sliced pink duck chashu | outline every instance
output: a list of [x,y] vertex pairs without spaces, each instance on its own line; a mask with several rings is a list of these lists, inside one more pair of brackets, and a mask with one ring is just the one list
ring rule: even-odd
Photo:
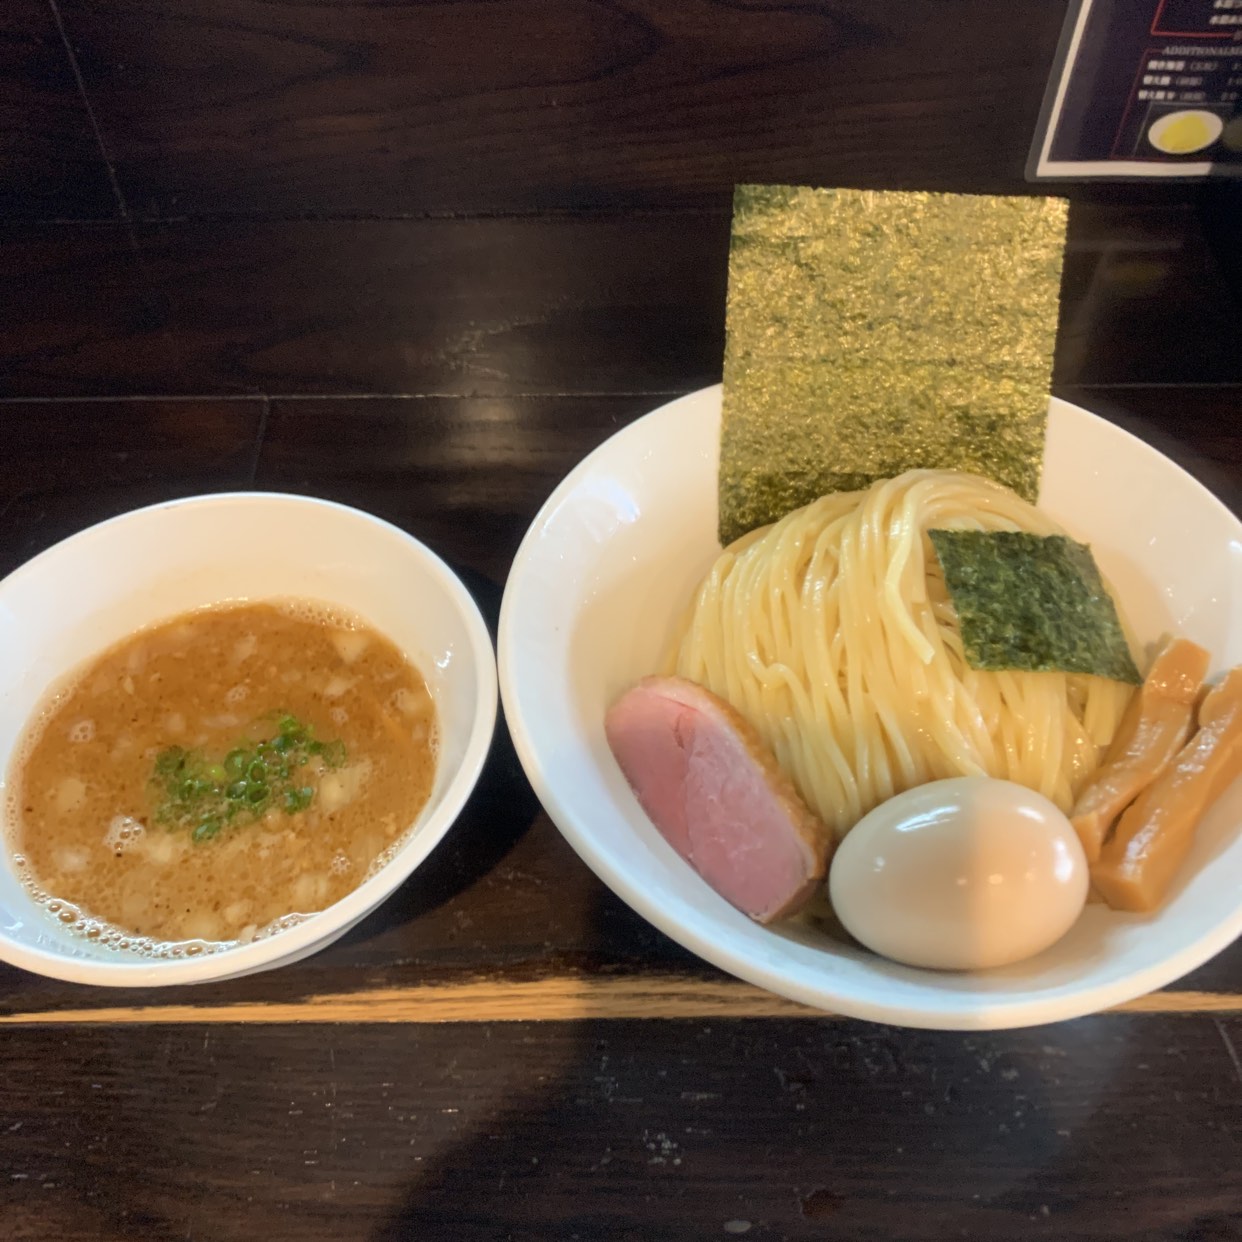
[[607,711],[605,728],[610,747],[643,808],[664,837],[718,893],[756,920],[767,923],[797,912],[825,877],[832,846],[831,832],[808,809],[755,731],[730,705],[701,686],[679,677],[650,677],[629,690]]

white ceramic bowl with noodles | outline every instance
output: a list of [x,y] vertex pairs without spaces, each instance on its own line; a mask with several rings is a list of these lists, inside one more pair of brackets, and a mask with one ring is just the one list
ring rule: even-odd
[[[642,811],[607,747],[603,726],[605,708],[638,678],[658,668],[694,588],[719,551],[716,536],[720,389],[712,388],[671,403],[619,432],[568,476],[539,513],[520,548],[506,589],[499,636],[501,690],[508,723],[525,770],[549,813],[578,853],[617,894],[676,941],[733,974],[808,1005],[865,1019],[923,1027],[971,1029],[1011,1027],[1064,1019],[1116,1005],[1169,983],[1224,948],[1242,932],[1242,781],[1226,794],[1200,826],[1192,855],[1166,906],[1154,916],[1123,915],[1090,905],[1064,940],[1019,965],[975,974],[934,972],[901,966],[796,924],[761,927],[720,898],[666,843]],[[1081,409],[1054,399],[1050,409],[1040,507],[1091,546],[1141,644],[1179,633],[1210,649],[1213,675],[1242,661],[1242,524],[1194,479],[1142,441]]]
[[0,779],[7,778],[14,747],[48,689],[84,662],[141,628],[214,603],[286,597],[320,601],[361,619],[388,638],[418,667],[435,699],[439,728],[439,753],[432,795],[389,862],[340,901],[290,928],[243,945],[190,958],[155,959],[97,945],[73,933],[33,901],[14,872],[8,843],[0,860],[0,958],[24,969],[75,982],[123,986],[182,984],[233,977],[297,960],[333,941],[391,895],[445,836],[477,781],[493,735],[497,696],[493,647],[485,624],[468,590],[442,560],[407,533],[364,512],[295,494],[240,493],[196,497],[131,512],[86,530],[49,549],[0,582]]

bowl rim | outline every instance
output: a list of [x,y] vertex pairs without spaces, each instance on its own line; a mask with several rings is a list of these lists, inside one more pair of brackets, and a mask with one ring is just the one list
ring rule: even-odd
[[14,569],[0,581],[0,601],[10,586],[64,553],[68,547],[98,540],[115,528],[165,510],[196,507],[207,509],[254,503],[323,508],[398,538],[440,583],[461,617],[476,675],[472,721],[462,761],[437,806],[424,823],[382,869],[326,909],[314,913],[297,925],[248,944],[189,958],[143,960],[69,957],[52,950],[19,944],[0,927],[0,960],[25,970],[62,981],[116,987],[168,986],[214,982],[280,965],[284,957],[301,956],[322,940],[322,946],[385,902],[432,852],[455,822],[478,781],[491,746],[498,709],[498,683],[493,642],[478,605],[458,575],[428,545],[395,524],[359,508],[323,498],[297,493],[251,489],[199,494],[158,502],[118,514],[65,537]]
[[[523,709],[520,666],[515,651],[515,601],[530,563],[534,560],[541,531],[590,474],[616,440],[628,434],[641,435],[641,425],[669,416],[676,407],[719,401],[723,385],[716,383],[667,401],[618,430],[570,471],[539,510],[523,538],[510,570],[501,607],[497,647],[500,692],[506,721],[518,758],[543,807],[576,853],[609,888],[652,925],[706,961],[747,982],[815,1009],[858,1019],[926,1029],[967,1030],[1011,1029],[1055,1022],[1099,1012],[1159,989],[1209,960],[1242,934],[1242,904],[1218,924],[1157,962],[1113,980],[1050,996],[1023,999],[983,997],[976,1010],[956,1000],[949,1007],[838,995],[828,977],[813,985],[792,977],[778,966],[765,966],[727,945],[709,939],[697,929],[674,917],[646,893],[638,878],[617,867],[596,843],[592,828],[577,821],[548,779]],[[1159,460],[1163,468],[1178,472],[1242,533],[1242,520],[1188,471],[1139,436],[1071,402],[1052,396],[1049,402],[1073,419],[1106,425],[1112,433],[1125,438],[1137,452]]]

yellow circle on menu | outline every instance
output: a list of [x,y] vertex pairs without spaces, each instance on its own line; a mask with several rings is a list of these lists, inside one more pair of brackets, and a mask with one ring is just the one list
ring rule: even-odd
[[1182,110],[1166,114],[1155,121],[1147,132],[1148,141],[1158,150],[1171,155],[1189,154],[1205,149],[1220,137],[1223,127],[1223,120],[1214,113],[1203,110]]

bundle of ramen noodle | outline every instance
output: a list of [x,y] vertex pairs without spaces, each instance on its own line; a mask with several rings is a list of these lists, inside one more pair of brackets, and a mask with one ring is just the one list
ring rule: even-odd
[[703,580],[675,653],[674,672],[709,689],[733,705],[758,731],[811,809],[841,838],[867,811],[903,791],[939,778],[976,774],[1008,779],[1040,792],[1067,811],[1117,729],[1134,686],[1097,676],[1059,672],[986,671],[970,667],[929,530],[1023,531],[1042,536],[1064,534],[1057,524],[1006,487],[957,471],[913,470],[860,491],[829,494],[730,544]]

